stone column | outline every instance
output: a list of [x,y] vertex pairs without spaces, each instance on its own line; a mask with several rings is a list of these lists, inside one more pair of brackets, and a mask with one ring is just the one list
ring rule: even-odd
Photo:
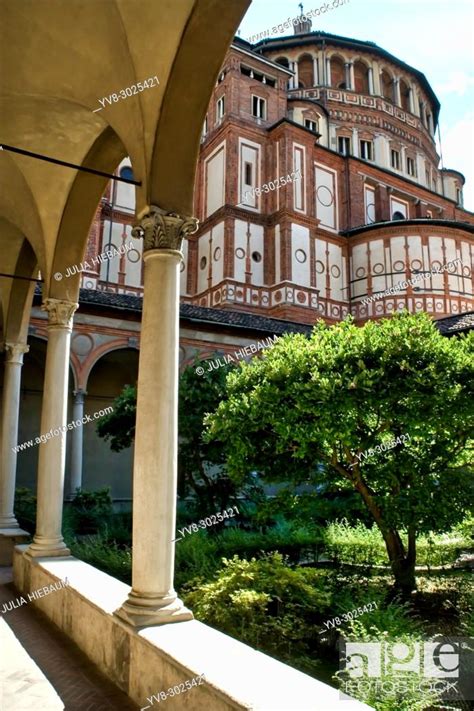
[[20,400],[21,371],[24,353],[28,352],[29,346],[19,343],[5,343],[5,362],[1,421],[0,460],[0,534],[15,533],[22,533],[13,512],[15,491],[17,455],[13,450],[18,443],[18,424]]
[[358,129],[353,127],[352,132],[352,155],[355,157],[359,157],[359,137]]
[[408,95],[409,101],[409,110],[411,114],[415,114],[414,99],[414,92],[412,87],[409,87],[409,91]]
[[319,78],[318,63],[318,59],[317,57],[313,57],[313,86],[315,87],[319,86]]
[[350,90],[352,87],[350,81],[350,63],[345,61],[344,66],[344,77],[345,81],[346,89]]
[[394,101],[398,107],[401,107],[401,102],[400,83],[400,79],[396,77],[393,81]]
[[349,78],[350,88],[353,92],[355,89],[355,81],[354,68],[354,64],[352,60],[350,63],[349,61]]
[[[77,427],[72,430],[71,455],[71,463],[69,489],[69,497],[73,498],[77,489],[82,487],[82,472],[83,450],[83,427]],[[72,421],[82,420],[84,413],[84,403],[86,392],[80,389],[73,392],[73,398]]]
[[368,84],[369,92],[370,96],[375,94],[374,85],[374,78],[373,71],[372,67],[368,67]]
[[294,62],[295,82],[295,88],[298,89],[299,89],[299,73],[298,62],[296,61]]
[[69,364],[73,313],[77,308],[77,303],[51,298],[47,298],[42,307],[48,314],[48,339],[40,432],[48,440],[39,444],[36,531],[33,542],[26,551],[26,555],[34,557],[71,555],[65,544],[61,533],[64,485],[66,444]]
[[127,600],[115,614],[135,627],[155,625],[192,619],[192,613],[184,607],[173,587],[177,484],[177,437],[179,314],[179,268],[182,257],[180,249],[183,238],[197,231],[198,221],[194,218],[185,218],[153,206],[132,231],[132,236],[144,237],[144,254],[145,268],[137,399],[137,413],[134,460],[133,501],[133,546],[132,589]]
[[326,86],[330,87],[331,85],[331,62],[330,58],[326,58]]

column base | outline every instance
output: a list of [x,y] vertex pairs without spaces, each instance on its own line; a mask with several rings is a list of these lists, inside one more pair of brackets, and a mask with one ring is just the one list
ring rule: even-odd
[[38,542],[35,537],[34,542],[27,548],[24,554],[25,555],[31,558],[50,557],[58,557],[71,556],[71,552],[63,541],[59,541],[48,543]]
[[0,566],[11,566],[13,563],[13,553],[15,546],[26,543],[31,536],[29,533],[23,530],[17,525],[17,527],[9,528],[0,528]]
[[163,604],[164,600],[158,598],[152,599],[148,599],[136,596],[137,602],[133,601],[134,596],[133,591],[129,597],[117,611],[113,614],[133,627],[146,627],[178,622],[188,621],[194,619],[193,613],[185,607],[182,601],[177,597]]

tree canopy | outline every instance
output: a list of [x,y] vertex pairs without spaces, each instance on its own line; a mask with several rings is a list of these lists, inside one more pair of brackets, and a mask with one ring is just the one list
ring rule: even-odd
[[309,339],[299,333],[284,336],[260,357],[228,374],[225,400],[206,418],[208,440],[220,442],[225,450],[227,471],[237,481],[244,481],[251,470],[256,470],[268,481],[288,481],[315,485],[328,483],[357,491],[383,535],[398,587],[406,591],[414,587],[415,541],[419,532],[446,530],[463,517],[472,494],[472,437],[474,429],[473,362],[474,334],[449,339],[442,336],[427,314],[401,314],[357,328],[350,319],[332,326],[318,322]]

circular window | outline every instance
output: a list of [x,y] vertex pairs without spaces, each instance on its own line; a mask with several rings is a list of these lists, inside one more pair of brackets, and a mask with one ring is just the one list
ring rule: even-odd
[[238,259],[243,259],[245,256],[245,252],[242,248],[238,248],[235,250],[235,254]]
[[257,251],[253,251],[251,257],[252,255],[252,260],[258,263],[259,261],[260,263],[262,259],[262,255]]
[[127,180],[134,180],[134,176],[132,168],[129,166],[125,166],[120,169],[120,177]]
[[394,262],[393,267],[395,271],[400,272],[398,271],[402,271],[405,269],[405,265],[403,261],[399,260],[398,260]]
[[373,265],[373,272],[376,274],[381,274],[384,270],[384,265],[381,263],[377,263]]
[[201,270],[205,269],[205,268],[207,264],[207,258],[204,256],[203,256],[200,261],[200,266]]
[[320,274],[324,272],[325,271],[325,267],[323,263],[319,260],[317,260],[316,263],[316,272]]
[[214,250],[213,259],[214,257],[214,261],[219,261],[219,260],[221,256],[221,249],[222,248],[218,247]]
[[185,264],[183,260],[180,265],[180,272],[184,272],[185,268]]
[[307,259],[307,255],[306,254],[303,250],[299,249],[295,251],[295,259],[300,263],[305,263]]
[[140,259],[140,254],[136,249],[132,249],[128,252],[127,256],[129,260],[133,263],[137,263]]
[[334,278],[339,278],[341,274],[340,268],[338,266],[334,265],[332,266],[331,267],[331,273]]

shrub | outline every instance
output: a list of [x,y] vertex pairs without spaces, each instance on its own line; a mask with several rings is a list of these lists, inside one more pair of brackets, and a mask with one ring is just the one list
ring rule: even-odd
[[36,511],[37,501],[36,497],[31,490],[25,487],[20,487],[16,489],[15,498],[14,513],[21,528],[32,534],[35,532],[36,520]]
[[77,515],[77,532],[83,534],[92,533],[96,533],[99,529],[110,517],[113,511],[109,487],[94,491],[89,491],[77,489],[71,504]]
[[[345,692],[379,711],[420,711],[431,709],[439,699],[439,694],[426,688],[426,681],[421,666],[419,672],[404,672],[400,670],[393,670],[383,665],[384,673],[380,679],[360,678],[360,684],[350,678],[348,671],[344,669],[336,673],[335,678]],[[422,626],[418,619],[414,616],[409,604],[395,601],[348,623],[344,641],[406,644],[411,659],[415,651],[415,644],[422,642]],[[384,682],[383,693],[374,681]]]
[[[360,522],[355,525],[350,525],[347,519],[330,523],[327,527],[325,551],[335,562],[365,565],[388,565],[385,546],[380,532],[375,523],[370,529]],[[444,566],[453,565],[461,552],[465,548],[469,548],[472,544],[468,536],[469,523],[465,522],[445,533],[421,535],[418,539],[417,546],[417,558],[416,565],[421,566]]]
[[231,560],[225,559],[214,580],[183,592],[184,600],[193,610],[198,619],[248,644],[310,673],[315,671],[317,663],[310,655],[314,626],[319,626],[323,613],[329,608],[330,594],[324,590],[323,578],[318,571],[311,569],[290,569],[280,553],[272,553],[260,559],[242,560],[236,555]]

